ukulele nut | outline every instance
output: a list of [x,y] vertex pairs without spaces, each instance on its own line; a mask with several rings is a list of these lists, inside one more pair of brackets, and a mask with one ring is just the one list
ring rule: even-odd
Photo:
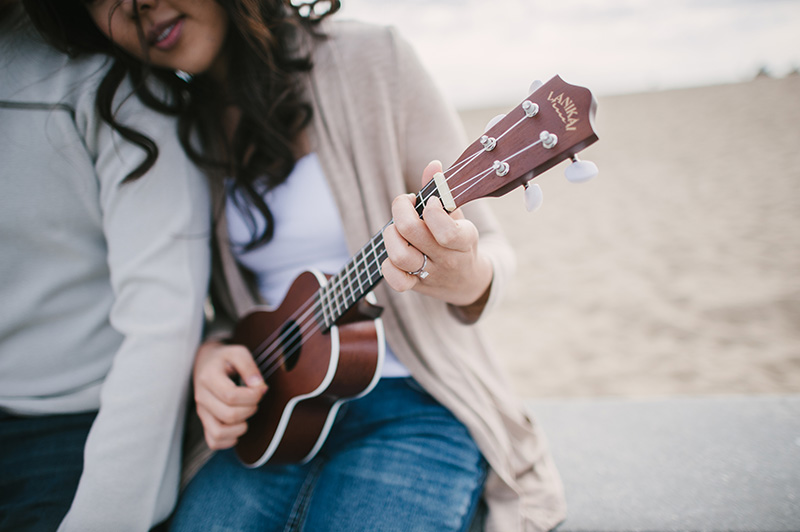
[[492,137],[486,136],[488,135],[484,135],[480,137],[480,142],[483,147],[485,151],[492,151],[496,146],[496,139]]
[[553,148],[557,144],[558,140],[557,136],[546,131],[542,131],[540,134],[540,140],[544,148],[549,149]]
[[493,168],[495,171],[496,175],[502,177],[508,174],[510,169],[508,163],[497,160],[493,162]]
[[535,103],[528,100],[526,100],[522,103],[522,107],[527,117],[531,118],[538,114],[539,110],[539,106]]

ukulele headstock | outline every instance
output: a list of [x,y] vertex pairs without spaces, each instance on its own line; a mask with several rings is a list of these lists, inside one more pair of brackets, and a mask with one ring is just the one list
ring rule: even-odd
[[444,173],[448,190],[444,192],[442,182],[436,183],[442,194],[451,195],[456,208],[476,199],[489,196],[501,196],[522,185],[564,160],[574,158],[576,154],[598,140],[593,123],[597,105],[594,97],[588,89],[566,83],[558,75],[532,92],[529,96],[466,148],[462,154]]

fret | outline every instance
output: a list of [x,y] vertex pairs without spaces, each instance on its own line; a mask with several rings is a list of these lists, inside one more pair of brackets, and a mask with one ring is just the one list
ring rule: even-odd
[[376,272],[380,272],[381,265],[383,258],[385,254],[385,246],[382,238],[378,243],[377,247],[377,251],[376,260],[374,266]]
[[364,263],[363,271],[366,278],[365,280],[367,288],[363,291],[366,293],[380,280],[380,276],[377,280],[373,280],[373,274],[372,276],[373,269],[371,265],[372,260],[370,258],[366,246],[362,249],[363,265]]
[[336,302],[335,289],[335,285],[329,282],[327,286],[326,295],[326,299],[328,307],[328,311],[330,316],[331,324],[335,323],[338,318],[338,306]]
[[351,270],[355,271],[356,277],[358,272],[355,269],[355,264],[351,261],[346,265],[347,277],[347,287],[349,288],[352,301],[353,305],[358,299],[358,295],[354,292],[353,285],[353,280]]
[[327,330],[334,322],[333,316],[331,315],[327,293],[328,285],[320,288],[317,293],[317,299],[321,307],[323,322]]
[[417,195],[417,200],[415,204],[415,209],[420,217],[422,217],[424,208],[427,201],[431,196],[441,197],[438,189],[436,186],[435,182],[432,180],[426,184]]
[[336,277],[336,285],[341,298],[342,304],[342,315],[350,305],[348,301],[347,290],[347,275],[346,270],[342,270]]
[[323,300],[322,294],[318,291],[314,299],[315,303],[313,307],[314,311],[314,318],[317,323],[323,325],[326,329],[329,325],[327,319],[325,315],[326,306]]
[[[382,273],[380,267],[380,263],[374,263],[369,266],[369,270],[367,271],[371,272],[370,277],[371,278],[373,273],[377,278],[378,280],[382,279]],[[374,286],[374,284],[378,282],[376,280],[375,282],[371,284]]]
[[329,280],[329,285],[330,287],[328,291],[329,301],[331,308],[331,315],[335,323],[336,319],[340,316],[340,306],[338,301],[336,280],[335,276]]
[[338,288],[338,276],[334,276],[328,279],[328,295],[329,303],[331,307],[331,315],[334,322],[340,316],[341,306],[339,301]]
[[325,286],[320,288],[317,292],[318,318],[327,330],[332,326],[357,302],[373,288],[382,278],[381,267],[381,259],[385,254],[385,247],[381,233],[376,234],[344,267],[338,274],[330,278]]
[[424,194],[424,190],[417,193],[416,197],[415,208],[419,217],[422,217],[424,208],[427,200],[431,195]]
[[[341,284],[339,281],[339,276],[335,276],[335,281],[332,288],[334,297],[334,302],[336,306],[336,311],[337,319],[343,315],[347,308],[346,302],[344,302],[342,296]],[[342,304],[340,306],[340,300],[342,300]]]
[[345,271],[343,271],[340,280],[340,291],[342,296],[343,306],[346,311],[355,301],[349,302],[350,298],[348,294],[348,288],[350,284],[349,278],[349,274]]
[[[362,262],[359,260],[357,260],[356,265],[358,288],[359,295],[363,295],[365,292],[362,282],[362,274],[364,273],[368,274],[363,267],[361,268],[357,266]],[[363,258],[363,247],[361,253]]]
[[373,237],[370,243],[370,247],[372,254],[374,260],[367,261],[366,269],[369,280],[369,288],[370,290],[383,278],[381,268],[382,256],[385,250],[382,233],[379,233]]
[[370,241],[371,249],[372,253],[375,260],[375,264],[380,264],[380,261],[378,255],[376,251],[375,242],[376,238],[374,238]]

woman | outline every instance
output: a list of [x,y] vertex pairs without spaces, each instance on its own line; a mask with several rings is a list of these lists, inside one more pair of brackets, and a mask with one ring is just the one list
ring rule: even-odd
[[94,98],[111,63],[106,56],[89,55],[73,60],[46,45],[26,20],[17,1],[0,3],[0,181],[4,184],[0,204],[0,295],[4,303],[0,308],[0,531],[146,531],[169,516],[177,500],[181,465],[181,444],[192,366],[201,337],[203,309],[209,278],[209,191],[206,179],[185,156],[176,137],[176,120],[145,107],[124,79],[111,104],[115,127],[97,109]]
[[[28,2],[35,19],[53,40],[75,52],[103,47],[137,77],[151,72],[174,88],[164,107],[180,105],[181,137],[185,149],[215,182],[216,257],[213,287],[217,324],[237,322],[261,301],[278,306],[295,275],[311,266],[333,274],[381,226],[387,255],[380,268],[386,282],[375,290],[385,326],[387,353],[374,390],[342,407],[321,448],[307,463],[244,468],[231,450],[217,452],[192,476],[172,522],[173,530],[227,529],[236,530],[467,530],[482,494],[487,506],[487,530],[550,530],[563,519],[564,505],[560,482],[541,435],[509,389],[474,323],[495,304],[513,268],[513,254],[486,208],[476,202],[447,215],[437,197],[428,200],[420,219],[414,193],[442,167],[433,157],[454,159],[465,145],[456,118],[406,42],[391,29],[326,19],[340,4],[324,1],[297,7],[285,1],[94,0],[81,7],[62,0]],[[229,343],[230,327],[218,327],[198,352],[194,374],[196,408],[210,449],[229,449],[240,439],[267,388],[248,350]],[[69,24],[82,31],[59,32]]]

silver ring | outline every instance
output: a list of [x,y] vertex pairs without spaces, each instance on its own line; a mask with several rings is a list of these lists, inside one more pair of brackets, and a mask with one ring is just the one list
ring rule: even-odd
[[417,270],[412,272],[406,272],[410,275],[417,276],[422,280],[426,278],[429,274],[429,272],[426,272],[425,269],[427,265],[428,259],[427,255],[423,253],[423,263],[421,267]]

